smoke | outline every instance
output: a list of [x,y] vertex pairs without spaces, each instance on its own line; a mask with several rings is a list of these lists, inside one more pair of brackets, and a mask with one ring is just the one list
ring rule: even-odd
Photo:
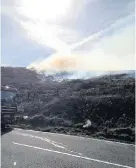
[[89,119],[87,120],[85,125],[83,125],[83,128],[87,128],[91,126],[91,121]]
[[[124,24],[126,24],[122,21],[120,21],[113,24],[112,24],[110,28],[108,28],[104,31],[105,30],[101,31],[100,32],[93,36],[91,36],[76,44],[72,46],[72,50],[68,52],[68,51],[59,52],[51,55],[47,58],[42,61],[36,61],[30,64],[27,68],[33,68],[37,70],[38,71],[44,71],[48,72],[55,71],[71,71],[78,72],[83,71],[81,72],[98,71],[108,71],[106,72],[113,71],[133,70],[135,69],[134,60],[134,34],[135,30],[133,24],[128,24],[123,27],[124,28],[119,27],[120,22]],[[117,27],[114,25],[117,25],[118,29],[117,29],[110,34],[103,37],[100,37],[105,31],[110,30],[111,32],[111,29]],[[87,44],[89,51],[83,48],[82,48],[84,43],[88,43]],[[80,46],[80,50],[78,51],[74,51],[75,48]],[[93,42],[94,38],[96,40],[97,37],[97,41]],[[92,45],[92,41],[93,43],[93,48]]]
[[23,116],[23,117],[25,120],[28,119],[28,116]]
[[[34,62],[27,67],[29,68],[33,68],[37,70],[38,71],[50,71],[48,72],[55,71],[66,71],[73,72],[73,71],[77,72],[81,71],[85,72],[90,71],[115,71],[128,70],[132,69],[131,62],[133,62],[133,60],[131,56],[125,60],[124,58],[119,58],[113,55],[108,54],[108,55],[104,53],[102,49],[98,48],[100,49],[95,49],[91,52],[89,54],[87,53],[79,53],[63,54],[59,53],[51,55],[51,56],[46,59],[42,61],[38,61]],[[129,63],[130,61],[130,65]]]

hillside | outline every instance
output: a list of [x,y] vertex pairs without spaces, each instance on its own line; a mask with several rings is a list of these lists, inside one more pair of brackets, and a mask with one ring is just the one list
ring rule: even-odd
[[[18,98],[18,106],[22,106],[24,109],[23,115],[27,115],[29,117],[27,119],[19,118],[17,124],[22,127],[41,130],[43,131],[62,132],[72,134],[76,134],[115,139],[125,141],[134,142],[135,132],[134,134],[135,120],[135,79],[129,75],[123,74],[109,75],[90,79],[82,80],[84,79],[68,80],[64,79],[60,82],[55,80],[55,76],[48,76],[44,74],[38,74],[34,71],[23,68],[1,67],[2,85],[8,84],[17,87],[19,91]],[[87,119],[92,124],[86,124]]]

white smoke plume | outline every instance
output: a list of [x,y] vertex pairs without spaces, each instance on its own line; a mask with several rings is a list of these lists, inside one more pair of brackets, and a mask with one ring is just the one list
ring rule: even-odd
[[87,120],[85,125],[83,125],[83,128],[87,128],[91,126],[91,121],[89,119]]
[[23,116],[23,117],[25,120],[28,119],[28,116]]
[[[42,61],[37,61],[32,63],[27,67],[30,68],[34,68],[39,71],[94,71],[116,71],[129,70],[133,70],[135,69],[134,60],[134,35],[135,29],[133,24],[130,24],[122,28],[119,28],[119,24],[125,24],[125,21],[121,20],[113,24],[108,28],[99,32],[96,34],[87,38],[80,42],[72,46],[71,51],[67,52],[60,52],[53,54],[44,60]],[[77,52],[78,51],[72,51],[78,47],[82,48],[82,44],[89,42],[90,46],[87,47],[91,49],[93,40],[97,40],[98,41],[93,43],[93,48],[88,51],[90,52],[81,49]],[[99,38],[104,32],[107,32],[107,30],[111,30],[112,28],[116,28],[116,25],[118,28],[118,30],[116,29],[116,32],[113,32],[112,35],[106,36]],[[128,20],[134,18],[130,15],[129,17],[125,18],[125,20]]]

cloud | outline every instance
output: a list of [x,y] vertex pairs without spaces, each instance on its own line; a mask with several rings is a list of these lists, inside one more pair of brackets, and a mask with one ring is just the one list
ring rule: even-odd
[[85,38],[81,41],[71,45],[71,49],[75,49],[81,46],[89,41],[90,42],[96,40],[96,39],[101,37],[101,36],[114,28],[116,28],[117,30],[118,26],[121,26],[119,25],[123,24],[127,22],[131,19],[132,19],[132,18],[134,15],[134,13],[132,13],[126,17],[122,18],[117,20],[106,28],[99,31],[100,32],[94,33],[94,34],[90,36]]
[[[77,4],[76,1],[68,0],[56,0],[58,1],[50,0],[51,1],[43,0],[38,0],[40,1],[34,0],[21,0],[19,1],[13,0],[12,5],[7,3],[3,3],[2,9],[2,13],[7,15],[17,23],[24,31],[23,35],[29,40],[35,41],[37,43],[45,47],[48,47],[53,49],[58,52],[63,51],[69,51],[69,47],[67,44],[75,42],[79,40],[80,40],[80,36],[77,31],[75,31],[69,27],[65,27],[65,25],[60,24],[61,21],[65,19],[66,20],[68,16],[69,9],[72,9],[73,4]],[[80,0],[80,1],[79,5],[82,1],[83,0]],[[33,8],[32,6],[33,3]]]
[[21,25],[26,32],[27,37],[30,39],[35,41],[39,44],[45,46],[47,46],[57,51],[62,51],[62,49],[66,51],[70,50],[69,49],[68,45],[63,41],[59,38],[54,26],[49,25],[45,23],[46,24],[40,23],[35,23],[28,21],[30,22],[22,22],[24,21],[20,22]]

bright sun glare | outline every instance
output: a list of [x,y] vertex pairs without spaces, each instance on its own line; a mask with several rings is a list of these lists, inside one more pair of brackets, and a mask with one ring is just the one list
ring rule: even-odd
[[[133,18],[133,14],[117,19],[114,21],[104,29],[100,28],[99,31],[86,37],[82,40],[72,44],[67,42],[73,35],[76,31],[78,37],[82,36],[82,32],[80,35],[80,26],[79,31],[74,29],[68,28],[63,25],[63,20],[71,25],[69,12],[74,13],[74,6],[78,5],[77,1],[75,5],[74,0],[15,0],[20,6],[16,5],[17,14],[19,14],[18,18],[18,22],[25,32],[28,39],[35,41],[39,44],[45,47],[48,47],[54,50],[54,54],[47,56],[50,58],[50,62],[47,58],[40,63],[33,63],[31,64],[38,68],[49,69],[56,69],[63,70],[65,64],[65,69],[76,70],[84,69],[89,71],[98,69],[103,70],[113,70],[130,69],[130,66],[134,63],[128,58],[132,55],[130,51],[133,53],[133,46],[130,44],[133,40],[133,31],[129,25],[130,28],[127,27],[121,28],[125,23],[127,24],[129,20]],[[84,48],[85,43],[90,47],[89,51],[86,51]],[[74,52],[77,47],[80,48],[79,54]],[[111,31],[116,32],[108,36],[106,34]],[[121,33],[117,30],[121,29]],[[95,42],[96,38],[99,42]],[[73,60],[72,63],[69,61]],[[93,47],[91,46],[93,42]],[[68,64],[65,63],[68,62]]]
[[39,41],[41,45],[47,46],[56,50],[57,51],[63,51],[63,50],[67,51],[68,49],[67,44],[59,38],[59,34],[61,31],[61,29],[55,24],[58,24],[60,20],[65,18],[68,16],[68,12],[70,9],[72,5],[72,0],[21,0],[19,4],[19,7],[16,8],[17,12],[19,15],[27,18],[27,20],[19,20],[20,25],[21,25],[26,32],[28,37],[29,38],[36,41]]
[[24,0],[20,2],[20,7],[18,12],[19,12],[30,19],[39,20],[47,20],[49,21],[55,19],[55,20],[64,16],[65,16],[68,11],[69,7],[70,9],[71,3],[73,1],[69,0]]

